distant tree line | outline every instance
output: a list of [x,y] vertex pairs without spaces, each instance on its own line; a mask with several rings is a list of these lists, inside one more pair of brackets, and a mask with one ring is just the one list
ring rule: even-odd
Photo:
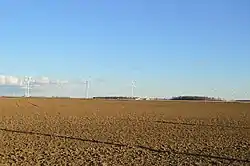
[[[170,99],[167,100],[199,100],[214,101],[222,101],[222,99],[218,98],[211,97],[201,96],[176,96],[178,97],[173,97]],[[99,100],[97,99],[112,100],[133,100],[137,99],[137,97],[133,97],[119,96],[105,96],[101,97],[93,97],[93,99]],[[157,99],[158,98],[154,99],[157,100]]]
[[237,102],[250,102],[250,100],[244,99],[246,100],[234,100]]
[[132,100],[136,99],[136,97],[132,97],[118,96],[106,96],[102,97],[93,97],[93,99],[98,99],[113,100]]
[[173,97],[169,100],[200,100],[215,101],[220,101],[223,99],[211,97],[201,96],[179,96],[177,97]]
[[69,99],[71,97],[65,97],[61,96],[63,97],[57,96],[52,96],[52,98],[58,98],[65,99]]

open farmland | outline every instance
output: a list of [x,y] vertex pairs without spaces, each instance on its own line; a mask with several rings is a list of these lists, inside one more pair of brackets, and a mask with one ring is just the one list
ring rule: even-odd
[[67,99],[3,98],[0,101],[0,164],[33,165],[64,165],[68,164],[75,165],[187,165],[250,165],[250,103],[215,103],[193,102],[167,101],[115,101],[93,100]]

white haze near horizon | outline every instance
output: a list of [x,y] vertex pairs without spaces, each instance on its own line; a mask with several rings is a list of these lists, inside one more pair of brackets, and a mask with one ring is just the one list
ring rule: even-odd
[[[189,95],[206,96],[215,97],[219,97],[230,100],[231,99],[250,99],[249,93],[234,89],[230,92],[223,88],[219,89],[212,89],[207,93],[202,86],[197,86],[196,92],[192,92],[192,88],[186,88],[185,90],[173,90],[178,88],[178,87],[172,88],[170,82],[168,87],[167,84],[169,83],[162,84],[159,82],[155,83],[145,82],[139,82],[137,81],[135,90],[134,91],[134,96],[147,97],[164,97],[169,98],[173,96]],[[31,96],[41,96],[50,97],[54,96],[63,97],[73,97],[80,98],[85,97],[85,86],[84,81],[80,79],[72,80],[64,80],[52,79],[42,76],[44,77],[34,77],[35,82],[34,86],[31,91]],[[98,96],[131,96],[131,80],[107,80],[100,78],[91,78],[89,92],[89,97]],[[0,75],[0,96],[23,96],[25,92],[25,86],[23,82],[23,77]],[[180,89],[182,85],[180,83],[179,88]],[[152,87],[149,91],[148,87]],[[155,87],[152,86],[154,83]]]

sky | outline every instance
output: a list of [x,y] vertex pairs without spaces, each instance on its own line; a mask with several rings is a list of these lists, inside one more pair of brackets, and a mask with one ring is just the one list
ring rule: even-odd
[[[20,95],[24,94],[22,82],[24,76],[33,76],[39,85],[32,90],[32,95],[49,96],[54,95],[83,97],[85,94],[83,80],[91,78],[90,96],[118,95],[120,96],[131,95],[131,81],[136,80],[135,96],[169,97],[183,95],[197,95],[214,96],[229,99],[250,99],[250,0],[232,0],[132,0],[121,1],[113,0],[44,0],[40,1],[28,0],[0,0],[0,95]],[[53,81],[65,83],[59,86]]]

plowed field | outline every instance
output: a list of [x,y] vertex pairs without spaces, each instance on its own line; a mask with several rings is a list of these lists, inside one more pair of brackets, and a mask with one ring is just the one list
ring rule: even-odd
[[93,100],[68,99],[0,98],[0,164],[7,165],[73,165],[250,165],[250,104],[242,103],[221,103],[153,101],[115,101]]

